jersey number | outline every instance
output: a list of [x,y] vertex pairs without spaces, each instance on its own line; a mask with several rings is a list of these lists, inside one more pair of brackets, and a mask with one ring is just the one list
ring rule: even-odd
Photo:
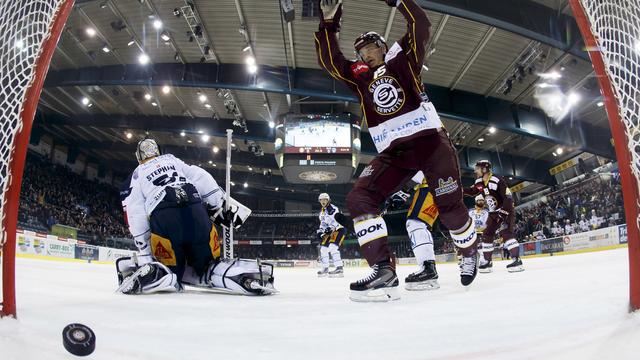
[[154,186],[165,186],[173,183],[177,180],[181,182],[186,182],[186,178],[181,176],[178,176],[178,173],[174,171],[170,177],[168,174],[162,174],[164,175],[160,176],[153,181]]

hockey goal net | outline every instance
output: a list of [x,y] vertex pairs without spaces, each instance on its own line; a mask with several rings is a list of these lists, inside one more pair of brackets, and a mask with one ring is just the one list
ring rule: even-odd
[[629,249],[630,281],[630,310],[640,309],[640,240],[639,236],[640,218],[640,199],[638,191],[640,187],[640,0],[570,0],[575,19],[578,24],[600,85],[614,140],[616,154],[620,171],[626,217]]
[[23,168],[33,120],[48,67],[65,22],[73,5],[73,0],[2,0],[0,4],[0,139],[0,208],[0,259],[2,263],[0,316],[16,316],[15,287],[15,244],[17,216]]

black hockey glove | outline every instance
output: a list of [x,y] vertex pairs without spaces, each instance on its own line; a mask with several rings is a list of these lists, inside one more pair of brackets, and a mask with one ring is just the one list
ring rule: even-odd
[[319,15],[320,21],[320,30],[326,29],[332,32],[340,32],[340,23],[342,12],[342,0],[318,0]]
[[498,217],[501,221],[505,221],[509,214],[509,212],[501,208],[500,208],[496,210]]
[[387,3],[387,5],[391,7],[395,7],[399,4],[401,0],[380,0],[378,1],[383,1]]
[[330,228],[325,228],[324,231],[324,235],[329,235],[334,231]]
[[410,197],[410,194],[402,190],[400,190],[392,195],[390,199],[390,208],[393,209],[397,209],[402,207]]

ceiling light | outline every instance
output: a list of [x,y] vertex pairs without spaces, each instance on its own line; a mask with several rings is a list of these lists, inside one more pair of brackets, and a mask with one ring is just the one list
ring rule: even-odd
[[181,131],[180,134],[181,137],[185,137],[186,133],[183,131]]
[[103,46],[102,51],[106,53],[109,53],[111,51],[108,46],[104,45],[106,46]]
[[237,146],[235,145],[237,144],[233,143],[230,145],[234,148]]
[[138,60],[140,64],[144,65],[148,63],[150,59],[148,55],[144,53],[143,53],[139,55]]
[[148,93],[145,93],[144,98],[147,100],[151,100],[152,96]]
[[232,181],[230,182],[231,186],[235,186],[235,183]]
[[169,94],[171,90],[171,88],[167,85],[166,85],[162,87],[162,92],[165,94]]
[[562,75],[556,71],[552,71],[547,73],[542,73],[538,74],[541,78],[554,80],[558,79],[562,77]]
[[23,49],[24,48],[24,44],[23,40],[17,40],[15,43],[15,47],[19,49]]
[[512,178],[510,175],[509,180],[513,180],[513,176]]
[[131,132],[128,132],[125,134],[127,139],[131,139],[132,137],[133,136]]
[[214,145],[212,149],[213,153],[218,153],[220,149],[218,148],[220,147],[215,146]]
[[211,105],[207,103],[208,104],[203,105],[208,109],[211,109]]
[[483,142],[484,140],[484,138],[480,138],[479,137],[478,142]]
[[202,141],[206,143],[207,142],[210,140],[210,136],[207,134],[203,134],[201,137]]
[[89,99],[87,97],[83,97],[81,100],[82,104],[84,105],[88,105],[89,103]]
[[199,130],[198,133],[198,134],[202,134],[205,132],[203,130]]
[[635,51],[640,53],[640,40],[636,40],[634,43],[634,49]]
[[257,72],[258,68],[256,65],[249,65],[248,70],[250,74],[255,74]]
[[135,40],[133,39],[132,39],[127,43],[127,47],[128,45],[129,47],[135,44]]
[[580,101],[581,98],[579,94],[573,92],[569,94],[567,98],[569,105],[572,106],[576,104]]
[[276,126],[275,125],[274,121],[269,121],[268,124],[269,128],[273,128],[272,129]]
[[246,182],[244,182],[243,187],[246,188],[248,187],[248,183]]
[[552,154],[554,157],[558,157],[557,156],[556,152],[552,152]]
[[597,106],[600,107],[604,106],[604,102],[601,101],[597,103]]
[[87,108],[88,106],[89,108],[93,106],[93,105],[94,104],[91,103],[87,104]]
[[248,165],[248,170],[251,171],[253,170],[253,168],[249,166]]
[[559,147],[556,152],[557,152],[558,155],[562,155],[564,151],[565,150],[561,147]]
[[546,88],[553,86],[547,83],[541,83],[537,85],[538,87],[543,89]]
[[213,165],[212,163],[213,167],[217,167],[217,164],[214,163]]
[[90,27],[86,29],[86,34],[91,37],[93,37],[97,34],[96,33],[95,29],[94,29]]
[[248,45],[241,51],[245,52],[250,50],[252,48]]
[[208,163],[211,164],[214,162],[211,160],[209,160]]
[[151,105],[155,107],[156,107],[159,105],[155,102],[151,102]]
[[256,63],[256,61],[254,57],[252,56],[247,56],[245,60],[247,65],[255,65]]
[[160,36],[161,39],[166,42],[170,41],[170,36],[169,34],[166,30],[162,32]]
[[206,95],[202,94],[200,94],[199,97],[199,101],[203,103],[207,101],[207,99]]
[[279,191],[279,187],[277,187],[273,190],[278,191]]
[[189,140],[188,138],[187,143],[191,144],[193,142],[190,138]]
[[156,30],[161,29],[163,25],[162,23],[163,22],[158,19],[157,19],[153,21],[153,26]]
[[492,126],[489,128],[489,133],[492,134],[494,134],[496,132],[496,128]]

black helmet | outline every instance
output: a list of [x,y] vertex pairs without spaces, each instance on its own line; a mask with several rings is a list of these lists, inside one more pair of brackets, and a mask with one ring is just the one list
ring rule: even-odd
[[482,174],[488,173],[492,171],[492,165],[490,161],[488,160],[478,160],[475,165],[476,168],[480,168],[482,172]]
[[369,32],[363,33],[359,36],[358,36],[354,42],[354,46],[356,53],[359,58],[359,50],[366,45],[371,43],[375,43],[379,47],[387,47],[385,39],[379,34],[375,32],[371,31]]

